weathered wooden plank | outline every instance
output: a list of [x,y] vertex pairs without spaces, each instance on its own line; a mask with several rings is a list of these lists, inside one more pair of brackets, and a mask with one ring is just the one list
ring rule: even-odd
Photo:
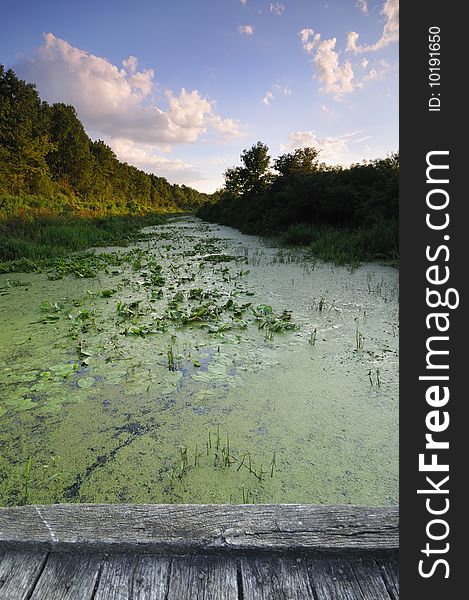
[[306,561],[302,559],[259,559],[254,557],[250,559],[241,559],[240,563],[243,597],[250,600],[316,600],[309,580]]
[[391,598],[379,567],[375,561],[371,560],[364,561],[355,559],[355,560],[350,561],[350,566],[354,572],[364,597],[367,600],[391,600]]
[[365,598],[353,570],[348,562],[340,559],[320,560],[322,559],[314,559],[308,562],[308,571],[312,588],[317,600],[377,600],[374,598]]
[[91,600],[101,565],[101,556],[93,555],[89,556],[77,554],[57,554],[51,553],[48,557],[44,568],[31,596],[31,600]]
[[334,553],[342,556],[369,553],[376,557],[380,553],[398,555],[398,509],[373,507],[292,505],[117,505],[63,504],[44,506],[30,506],[0,509],[0,547],[26,542],[40,544],[52,549],[70,547],[110,551],[117,546],[122,550],[143,551],[153,553],[218,553],[226,551],[251,552],[291,552]]
[[166,600],[168,589],[170,560],[153,556],[137,556],[115,555],[107,558],[103,565],[98,586],[92,600]]
[[0,564],[0,600],[21,600],[29,598],[43,567],[47,557],[47,552],[21,551],[12,551],[3,554]]
[[388,591],[390,596],[394,600],[399,600],[399,565],[397,560],[376,560],[377,563],[380,569]]
[[184,558],[180,557],[174,558],[172,562],[169,583],[169,589],[167,600],[179,600],[193,598],[199,600],[238,600],[237,564],[235,560],[231,558],[194,556]]

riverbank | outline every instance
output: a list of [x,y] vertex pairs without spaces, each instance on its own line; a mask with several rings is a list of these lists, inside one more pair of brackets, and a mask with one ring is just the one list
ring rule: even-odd
[[25,215],[19,214],[12,217],[0,219],[0,273],[17,272],[33,272],[54,266],[56,259],[93,247],[118,246],[125,246],[142,238],[141,228],[162,223],[166,220],[163,215],[155,213],[137,215],[86,217],[31,212]]
[[198,216],[211,222],[235,227],[244,233],[261,236],[270,239],[279,246],[300,248],[307,249],[313,258],[339,266],[347,265],[355,267],[362,263],[376,261],[393,266],[399,266],[398,222],[394,221],[382,222],[366,228],[362,227],[349,228],[334,226],[320,226],[308,223],[297,223],[284,227],[266,228],[264,224],[245,224],[239,221],[226,220],[217,214],[213,207],[209,205],[196,212]]

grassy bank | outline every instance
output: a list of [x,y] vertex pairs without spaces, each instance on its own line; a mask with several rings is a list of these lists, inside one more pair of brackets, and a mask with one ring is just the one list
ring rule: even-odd
[[399,258],[398,239],[398,227],[396,222],[389,221],[377,224],[369,228],[346,229],[329,227],[318,227],[308,224],[296,224],[291,226],[277,238],[282,245],[293,246],[309,247],[314,256],[326,262],[331,262],[338,265],[355,264],[366,261],[383,260],[397,264]]
[[145,215],[132,215],[101,217],[87,217],[38,214],[18,215],[0,220],[0,273],[13,272],[29,272],[39,270],[52,264],[54,259],[66,256],[74,252],[97,246],[125,245],[141,237],[140,231],[142,227],[164,223],[164,217],[158,214],[152,213]]

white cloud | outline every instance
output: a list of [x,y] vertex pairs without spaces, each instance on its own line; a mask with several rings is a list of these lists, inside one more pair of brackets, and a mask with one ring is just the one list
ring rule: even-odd
[[367,136],[364,136],[354,140],[353,141],[354,144],[362,143],[362,142],[372,138],[373,137],[369,135],[365,135]]
[[377,51],[385,47],[394,42],[397,42],[399,38],[399,0],[385,0],[381,13],[384,17],[385,21],[382,34],[380,38],[376,43],[366,46],[361,46],[358,44],[359,36],[358,32],[348,32],[347,51],[357,54],[358,53]]
[[215,112],[215,102],[202,96],[198,90],[186,91],[183,87],[177,96],[171,91],[166,91],[165,95],[168,106],[166,110],[156,105],[154,99],[156,91],[155,75],[152,69],[138,70],[137,57],[131,56],[124,61],[122,69],[103,58],[74,47],[66,41],[49,33],[44,35],[44,43],[31,58],[24,59],[15,66],[15,71],[27,80],[35,82],[42,97],[51,102],[63,102],[74,106],[86,129],[91,133],[105,137],[126,139],[136,143],[150,144],[165,147],[175,144],[195,142],[208,131],[213,130],[221,140],[242,135],[239,125],[232,120],[223,118]]
[[339,64],[339,55],[334,49],[336,45],[336,38],[331,38],[320,43],[313,61],[317,68],[320,80],[324,85],[322,89],[323,93],[331,93],[338,97],[353,91],[353,79],[354,75],[351,63],[347,61],[342,65]]
[[253,35],[254,33],[254,26],[250,25],[239,25],[237,28],[238,32],[245,35]]
[[361,67],[365,69],[368,65],[369,64],[369,60],[365,58],[363,58],[361,62]]
[[[387,72],[392,68],[391,65],[382,59],[374,66],[365,74],[360,82],[355,85],[358,87],[362,88],[367,81],[376,80],[382,79]],[[365,62],[368,64],[368,61]]]
[[138,144],[126,139],[118,138],[109,138],[105,141],[114,151],[119,160],[129,163],[147,172],[153,173],[159,176],[166,177],[170,182],[187,183],[203,179],[202,174],[195,168],[191,165],[180,160],[173,160],[154,154],[154,146],[146,144]]
[[368,14],[368,5],[367,0],[357,0],[356,2],[356,6],[359,10],[365,14]]
[[242,5],[246,5],[247,4],[247,0],[240,0],[240,1]]
[[[287,96],[291,96],[292,94],[291,88],[285,84],[280,84],[276,83],[273,87],[277,94],[279,94]],[[276,98],[272,90],[268,90],[261,101],[266,105],[270,105],[272,101]]]
[[303,48],[307,54],[311,54],[319,42],[321,37],[320,33],[316,33],[312,29],[308,28],[300,30],[299,34]]
[[339,53],[335,50],[337,39],[332,38],[321,41],[321,34],[316,33],[311,29],[302,29],[299,34],[303,47],[307,54],[314,55],[312,61],[316,68],[319,80],[322,84],[321,91],[324,93],[332,93],[336,99],[340,99],[344,94],[353,92],[354,88],[353,79],[354,75],[352,66],[349,60],[340,65],[339,58]]
[[233,119],[229,118],[224,118],[217,114],[212,114],[206,118],[208,124],[216,131],[216,135],[219,141],[226,142],[232,139],[240,138],[245,136],[246,132],[240,128],[239,123]]
[[350,165],[355,159],[348,147],[348,142],[355,142],[354,137],[361,133],[358,131],[347,133],[340,136],[334,136],[322,138],[318,138],[316,132],[311,130],[293,132],[289,136],[288,143],[280,147],[280,152],[289,152],[299,148],[312,147],[320,150],[319,160],[328,164]]
[[271,91],[268,91],[265,95],[262,100],[263,103],[269,106],[271,103],[271,102],[275,97]]
[[285,10],[285,5],[284,5],[280,3],[270,3],[269,6],[269,11],[274,14],[279,16],[283,14]]

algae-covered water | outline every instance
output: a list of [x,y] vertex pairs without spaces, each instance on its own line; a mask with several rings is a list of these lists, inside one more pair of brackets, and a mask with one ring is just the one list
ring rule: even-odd
[[0,275],[1,370],[0,381],[0,504],[67,502],[182,502],[199,503],[286,502],[383,505],[398,502],[398,275],[396,269],[369,263],[353,271],[315,261],[305,250],[286,250],[238,231],[185,217],[146,230],[144,240],[128,248],[96,249],[94,257],[65,261],[49,273]]

